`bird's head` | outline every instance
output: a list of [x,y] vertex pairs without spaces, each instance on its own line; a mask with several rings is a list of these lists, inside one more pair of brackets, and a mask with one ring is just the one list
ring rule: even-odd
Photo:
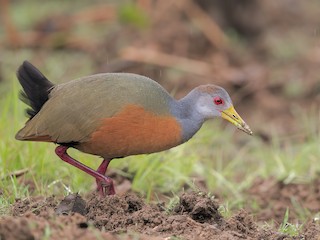
[[198,96],[197,95],[196,107],[196,111],[206,119],[217,117],[221,117],[227,120],[236,126],[241,130],[252,136],[252,132],[250,128],[235,110],[230,97],[226,90],[220,87],[210,84],[207,85],[203,85],[196,88],[195,90]]

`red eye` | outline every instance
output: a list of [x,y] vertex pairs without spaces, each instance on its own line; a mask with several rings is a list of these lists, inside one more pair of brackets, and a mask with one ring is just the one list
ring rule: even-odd
[[219,97],[218,96],[214,98],[214,102],[216,105],[220,105],[223,104],[223,100]]

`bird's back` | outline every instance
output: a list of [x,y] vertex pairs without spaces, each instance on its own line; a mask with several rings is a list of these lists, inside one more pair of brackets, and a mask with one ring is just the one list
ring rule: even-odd
[[[149,78],[138,75],[125,73],[108,73],[106,74],[98,74],[86,77],[55,86],[50,92],[48,100],[34,117],[28,121],[25,127],[19,131],[16,137],[21,140],[50,141],[60,143],[89,143],[90,147],[84,145],[77,148],[86,152],[101,155],[89,149],[92,145],[93,134],[95,134],[100,143],[103,142],[99,133],[102,127],[104,128],[104,134],[120,139],[125,137],[118,134],[131,135],[142,134],[138,132],[132,132],[133,128],[140,127],[140,132],[144,129],[147,131],[155,131],[160,125],[164,127],[170,122],[177,133],[178,126],[170,111],[170,105],[174,101],[166,91],[157,83]],[[163,136],[163,141],[173,142],[172,141]],[[178,141],[178,132],[173,140]],[[136,154],[141,153],[142,149],[137,149]],[[110,144],[111,138],[103,144]],[[152,134],[146,134],[144,138],[150,137]],[[110,121],[116,117],[118,117],[117,121]],[[151,117],[156,117],[151,121]],[[125,123],[119,125],[121,121]],[[172,143],[168,145],[178,145]]]

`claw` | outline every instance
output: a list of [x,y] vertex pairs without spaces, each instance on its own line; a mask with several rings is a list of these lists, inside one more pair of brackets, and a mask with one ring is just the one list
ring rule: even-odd
[[114,195],[115,193],[114,185],[112,179],[108,178],[110,177],[105,177],[107,178],[103,180],[97,179],[96,178],[97,186],[97,190],[102,197],[105,197],[107,195]]

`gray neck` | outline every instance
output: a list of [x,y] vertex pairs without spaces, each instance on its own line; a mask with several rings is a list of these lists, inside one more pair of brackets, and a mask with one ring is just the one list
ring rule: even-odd
[[204,121],[205,121],[203,117],[195,110],[195,106],[196,106],[195,102],[197,98],[196,95],[198,94],[194,91],[191,91],[190,93],[183,98],[179,100],[173,100],[171,109],[172,114],[175,116],[180,123],[182,127],[182,141],[185,142],[189,140],[201,127]]

